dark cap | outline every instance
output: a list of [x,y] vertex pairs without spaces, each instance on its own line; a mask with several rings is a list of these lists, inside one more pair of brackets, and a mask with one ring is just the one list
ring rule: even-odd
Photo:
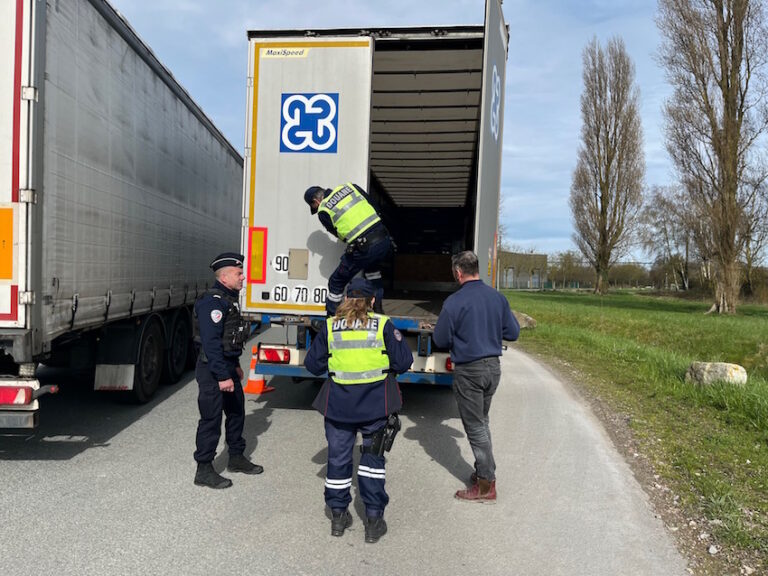
[[314,214],[318,211],[316,208],[312,206],[312,202],[315,196],[318,192],[325,193],[325,188],[318,186],[310,186],[304,193],[304,199],[307,204],[311,206],[311,213]]
[[241,254],[230,252],[226,252],[218,255],[209,265],[212,270],[215,271],[228,266],[235,267],[243,267],[244,256]]
[[346,291],[347,298],[369,298],[375,295],[376,290],[372,283],[365,279],[360,277],[356,277],[351,280],[347,286]]

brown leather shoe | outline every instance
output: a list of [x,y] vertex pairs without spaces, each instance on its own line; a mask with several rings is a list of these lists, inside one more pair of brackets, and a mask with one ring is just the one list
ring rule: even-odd
[[489,481],[483,478],[477,477],[477,483],[472,485],[467,489],[457,491],[454,498],[468,502],[474,502],[490,504],[495,504],[497,495],[496,492],[496,481]]

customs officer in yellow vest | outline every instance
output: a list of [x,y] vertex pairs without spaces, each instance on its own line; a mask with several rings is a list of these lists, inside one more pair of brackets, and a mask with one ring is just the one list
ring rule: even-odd
[[351,183],[345,183],[331,190],[316,186],[308,188],[304,194],[305,201],[310,207],[312,214],[316,214],[326,230],[347,244],[347,248],[338,266],[329,279],[329,289],[326,301],[326,309],[329,316],[334,314],[343,297],[344,289],[348,282],[362,270],[364,277],[375,286],[375,312],[382,312],[383,286],[380,267],[381,263],[391,253],[392,245],[390,236],[380,217],[367,194],[361,187]]
[[328,372],[328,376],[312,406],[325,416],[325,431],[328,444],[328,461],[324,495],[332,514],[331,529],[332,536],[341,536],[353,520],[348,508],[351,501],[350,490],[353,478],[353,450],[358,432],[362,433],[361,457],[357,472],[358,488],[366,509],[365,542],[375,543],[388,530],[383,515],[389,499],[385,489],[385,463],[384,452],[390,448],[400,424],[396,414],[402,408],[402,399],[395,375],[408,371],[413,361],[412,353],[403,336],[386,316],[372,313],[375,298],[373,285],[364,279],[355,277],[348,285],[346,299],[338,308],[335,316],[328,318],[315,337],[305,360],[305,367],[316,376]]

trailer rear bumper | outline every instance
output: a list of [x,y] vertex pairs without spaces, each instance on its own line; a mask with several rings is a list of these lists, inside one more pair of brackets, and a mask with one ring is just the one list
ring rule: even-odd
[[[313,379],[317,378],[322,379],[326,378],[327,374],[316,376],[303,367],[304,366],[257,363],[254,368],[254,374],[259,374],[267,376],[285,376],[295,378]],[[453,382],[453,375],[449,373],[416,372],[410,371],[397,376],[398,383],[426,384],[429,385],[451,386]]]
[[453,375],[452,373],[416,372],[410,371],[396,377],[399,383],[405,383],[422,384],[446,386],[452,386],[453,382]]
[[296,378],[314,379],[315,378],[325,378],[327,375],[315,376],[302,366],[281,364],[257,363],[252,373],[257,374],[273,376],[284,376]]
[[12,428],[15,429],[31,429],[37,427],[39,420],[38,411],[12,411],[0,410],[0,429]]
[[[304,362],[307,352],[306,348],[300,349],[293,345],[277,344],[259,344],[253,347],[253,360],[251,368],[251,373],[274,376],[285,376],[304,379],[321,378],[327,378],[326,374],[315,376],[304,367]],[[407,383],[446,386],[451,386],[453,382],[453,373],[445,369],[449,355],[443,352],[433,352],[427,356],[415,355],[411,370],[396,377],[399,383]],[[276,351],[275,358],[279,358],[280,362],[271,362],[263,360],[268,351]]]

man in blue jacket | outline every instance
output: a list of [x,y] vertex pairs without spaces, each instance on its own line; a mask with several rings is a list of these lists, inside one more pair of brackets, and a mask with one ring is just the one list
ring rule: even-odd
[[449,349],[454,367],[453,389],[464,428],[475,458],[475,471],[471,476],[469,489],[456,491],[455,497],[461,501],[496,503],[496,477],[489,422],[489,409],[501,375],[499,358],[502,353],[502,340],[515,341],[519,335],[519,325],[511,312],[509,304],[504,296],[480,280],[478,258],[473,252],[464,251],[452,258],[453,276],[460,285],[460,289],[446,299],[434,329],[433,340],[437,347]]
[[334,317],[328,318],[316,335],[305,359],[305,366],[313,375],[329,373],[312,406],[324,415],[326,436],[328,443],[328,460],[324,494],[326,503],[332,512],[331,535],[340,537],[353,520],[347,509],[351,501],[350,491],[353,469],[353,450],[358,431],[363,435],[358,472],[358,487],[366,509],[365,542],[374,543],[387,532],[387,526],[383,517],[389,498],[385,490],[385,466],[384,449],[388,450],[400,425],[396,413],[402,408],[402,401],[395,375],[408,371],[413,361],[412,353],[403,336],[386,316],[372,313],[375,288],[370,282],[356,277],[347,285],[347,297],[338,308]]

